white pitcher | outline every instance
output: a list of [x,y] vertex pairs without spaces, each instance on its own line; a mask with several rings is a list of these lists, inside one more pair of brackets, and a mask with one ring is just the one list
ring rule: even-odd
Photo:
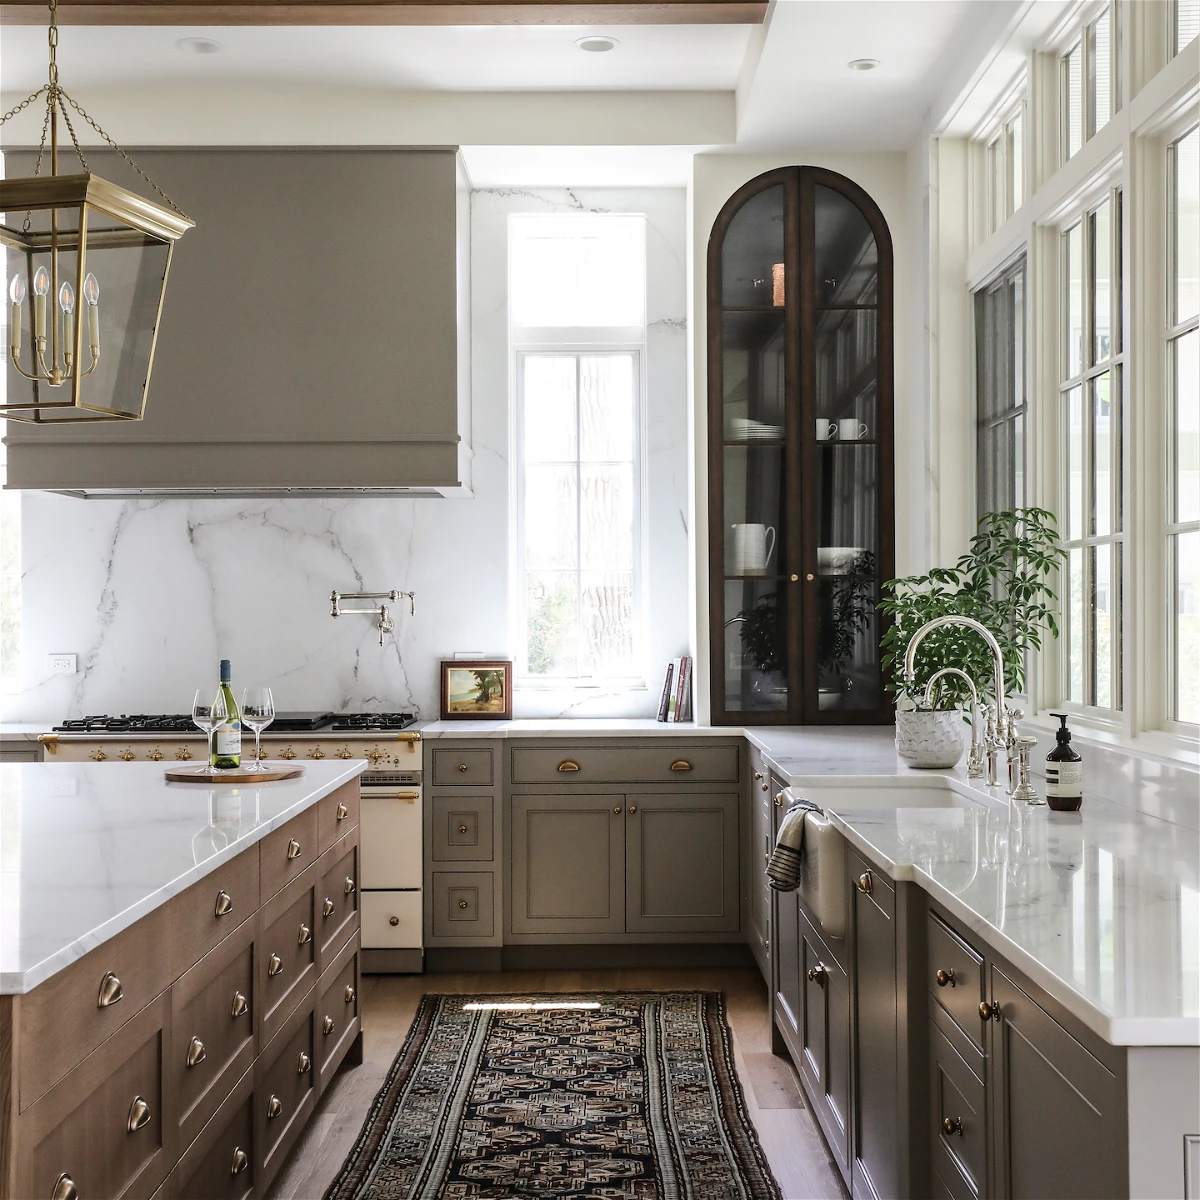
[[776,537],[776,528],[756,523],[732,525],[734,536],[733,575],[764,575],[775,547]]

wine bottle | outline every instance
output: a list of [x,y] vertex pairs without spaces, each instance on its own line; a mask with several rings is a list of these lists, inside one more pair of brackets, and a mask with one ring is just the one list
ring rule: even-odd
[[211,764],[214,769],[239,769],[241,762],[241,726],[240,713],[231,684],[231,660],[221,659],[220,664],[220,680],[218,694],[224,703],[227,717],[215,728]]

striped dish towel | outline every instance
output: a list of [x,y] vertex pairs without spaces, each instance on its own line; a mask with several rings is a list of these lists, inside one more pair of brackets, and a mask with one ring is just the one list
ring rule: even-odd
[[806,799],[798,799],[783,818],[774,848],[766,869],[769,884],[773,889],[781,891],[793,891],[799,886],[806,819],[808,812],[822,812],[819,806]]

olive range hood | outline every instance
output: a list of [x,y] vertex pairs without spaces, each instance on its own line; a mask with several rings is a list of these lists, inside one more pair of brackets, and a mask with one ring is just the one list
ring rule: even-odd
[[[203,149],[135,151],[134,157],[197,222],[176,248],[160,321],[144,421],[46,426],[7,422],[8,488],[57,491],[79,497],[147,496],[462,495],[470,488],[469,183],[456,148],[408,149]],[[88,151],[89,165],[118,179],[123,169],[112,154]],[[6,174],[32,173],[32,155],[6,153]]]

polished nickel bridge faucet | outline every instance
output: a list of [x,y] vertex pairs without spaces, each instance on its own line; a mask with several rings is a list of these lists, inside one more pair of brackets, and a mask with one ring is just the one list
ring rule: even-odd
[[336,618],[342,615],[371,614],[378,617],[379,643],[382,648],[384,641],[384,635],[394,631],[394,620],[386,603],[380,603],[377,608],[373,606],[353,608],[342,608],[342,600],[366,600],[395,601],[401,598],[407,598],[410,603],[410,615],[415,615],[415,595],[412,591],[407,592],[392,590],[385,592],[341,593],[335,590],[330,594],[331,606],[331,616]]

